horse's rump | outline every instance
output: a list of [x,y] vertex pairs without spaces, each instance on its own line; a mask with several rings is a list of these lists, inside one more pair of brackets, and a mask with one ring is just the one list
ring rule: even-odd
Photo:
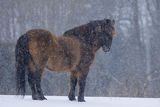
[[55,39],[57,38],[53,38],[52,34],[49,32],[44,30],[38,29],[36,30],[31,30],[27,32],[26,31],[26,36],[27,36],[29,40],[28,43],[29,50],[28,50],[31,57],[31,59],[29,61],[29,66],[32,71],[36,71],[36,69],[43,69],[45,66],[45,64],[49,56],[50,52],[52,48],[56,47],[56,42],[55,44],[54,39]]

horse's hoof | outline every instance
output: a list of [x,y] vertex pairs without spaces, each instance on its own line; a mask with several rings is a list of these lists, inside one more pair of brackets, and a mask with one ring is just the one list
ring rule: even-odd
[[69,100],[72,101],[76,100],[75,96],[68,96]]
[[75,101],[77,99],[75,98],[69,98],[70,101]]
[[84,99],[84,98],[79,97],[78,100],[78,102],[86,102]]
[[39,98],[35,97],[31,98],[34,100],[39,100]]
[[83,99],[78,99],[78,102],[87,102]]
[[36,100],[48,100],[44,97],[34,97],[31,99]]
[[47,100],[47,97],[46,99],[43,95],[43,97],[40,97],[39,100]]

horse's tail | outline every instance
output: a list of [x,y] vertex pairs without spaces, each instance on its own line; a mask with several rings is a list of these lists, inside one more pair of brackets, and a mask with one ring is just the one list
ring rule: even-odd
[[25,33],[24,35],[23,35],[19,38],[17,42],[15,51],[16,61],[16,81],[17,95],[21,95],[24,96],[25,94],[25,90],[26,92],[25,88],[26,84],[25,86],[25,76],[27,69],[28,71],[29,60],[30,54],[29,54],[28,37]]

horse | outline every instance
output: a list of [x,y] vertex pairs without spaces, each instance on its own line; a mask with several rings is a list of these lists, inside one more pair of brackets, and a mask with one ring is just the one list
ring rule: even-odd
[[41,88],[41,82],[42,76],[44,72],[44,67],[52,71],[62,72],[63,71],[70,73],[70,90],[68,96],[70,101],[76,100],[75,95],[75,88],[78,82],[79,87],[78,102],[85,102],[84,95],[86,80],[89,70],[89,68],[93,61],[96,53],[102,46],[103,51],[106,52],[110,51],[113,36],[115,35],[115,21],[108,19],[104,19],[102,20],[95,20],[83,25],[74,28],[67,31],[61,36],[57,36],[49,31],[42,29],[33,29],[28,31],[18,38],[15,49],[16,65],[16,77],[17,95],[25,96],[25,75],[28,74],[28,82],[32,92],[32,99],[35,100],[46,100],[46,99]]

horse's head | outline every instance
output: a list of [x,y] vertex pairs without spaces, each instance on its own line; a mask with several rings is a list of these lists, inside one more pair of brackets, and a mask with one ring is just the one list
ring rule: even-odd
[[94,29],[94,34],[96,35],[96,39],[98,39],[98,44],[100,48],[101,46],[104,52],[108,52],[110,50],[112,42],[112,39],[115,34],[115,21],[113,20],[107,19],[103,19],[105,20],[96,21],[96,23]]

